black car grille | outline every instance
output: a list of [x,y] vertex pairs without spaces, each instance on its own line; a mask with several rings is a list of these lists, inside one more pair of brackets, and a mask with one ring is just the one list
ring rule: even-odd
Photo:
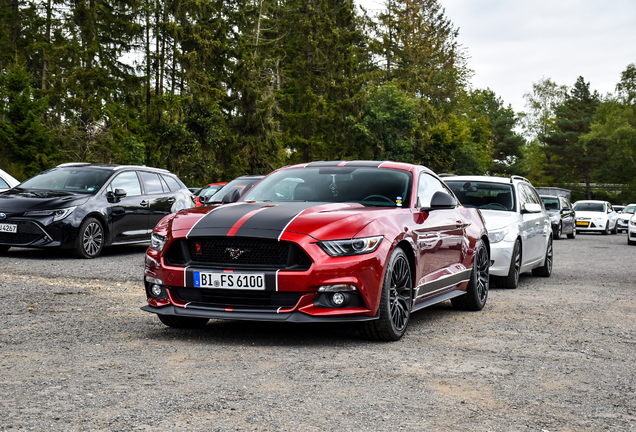
[[294,244],[268,239],[229,237],[211,237],[209,238],[191,239],[174,242],[170,247],[165,256],[167,263],[175,265],[207,265],[237,268],[283,269],[305,270],[311,266],[311,260],[301,249]]
[[214,290],[195,288],[172,287],[172,290],[182,302],[193,302],[206,307],[228,309],[226,308],[262,309],[270,309],[274,311],[278,308],[290,308],[296,305],[303,293],[287,292],[253,291],[237,290]]
[[35,223],[28,221],[12,221],[7,223],[18,225],[17,229],[17,233],[10,233],[0,232],[0,243],[6,244],[23,245],[28,245],[44,237],[44,233]]

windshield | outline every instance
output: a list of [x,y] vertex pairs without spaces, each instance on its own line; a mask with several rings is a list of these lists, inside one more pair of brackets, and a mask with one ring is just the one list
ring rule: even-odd
[[411,173],[402,170],[362,167],[321,167],[284,169],[268,176],[247,194],[243,201],[271,201],[275,202],[294,201],[325,202],[339,203],[344,202],[353,202],[362,204],[366,206],[391,207],[408,207],[411,188]]
[[634,213],[636,210],[636,206],[632,205],[628,205],[623,209],[623,213],[634,214]]
[[111,174],[112,170],[107,170],[91,168],[66,167],[64,168],[54,168],[43,172],[29,179],[21,184],[19,188],[75,192],[92,194],[99,190],[106,180]]
[[559,202],[558,198],[548,197],[540,197],[543,202],[546,209],[547,210],[559,210]]
[[515,202],[512,185],[508,184],[489,182],[469,181],[453,181],[445,179],[445,182],[453,191],[463,206],[484,209],[506,211],[515,211]]
[[604,204],[602,203],[579,202],[574,204],[574,210],[578,211],[601,212],[605,212]]
[[236,190],[240,191],[239,192],[239,196],[241,196],[257,183],[262,177],[256,178],[249,178],[243,179],[239,178],[235,179],[223,186],[212,194],[213,202],[222,202],[223,198],[227,195],[228,196]]

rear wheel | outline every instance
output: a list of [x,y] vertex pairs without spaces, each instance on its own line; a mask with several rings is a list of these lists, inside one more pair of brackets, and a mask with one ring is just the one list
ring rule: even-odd
[[208,323],[209,319],[206,318],[188,317],[158,314],[157,316],[161,322],[167,326],[175,328],[184,329],[191,329],[202,328]]
[[521,265],[521,244],[519,240],[517,240],[514,246],[508,275],[501,279],[505,288],[512,289],[516,289],[518,285],[519,278]]
[[399,340],[405,332],[409,321],[412,303],[412,282],[410,266],[406,255],[402,249],[397,247],[393,252],[388,262],[382,289],[379,311],[379,319],[363,323],[362,330],[366,337],[377,340],[390,341]]
[[468,310],[477,311],[482,309],[486,303],[489,287],[489,271],[490,263],[487,249],[482,240],[479,240],[477,244],[471,277],[469,282],[466,294],[452,299],[451,302],[454,308],[462,310]]
[[553,248],[552,239],[548,239],[548,245],[546,250],[546,254],[543,266],[533,269],[532,272],[534,276],[550,277],[552,271],[553,261]]
[[82,224],[76,241],[76,245],[73,253],[76,257],[89,259],[97,257],[102,251],[105,239],[104,231],[101,223],[96,218],[87,218]]

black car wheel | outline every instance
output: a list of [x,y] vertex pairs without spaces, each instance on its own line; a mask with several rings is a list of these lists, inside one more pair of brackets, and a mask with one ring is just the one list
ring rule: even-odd
[[191,329],[202,328],[208,323],[209,319],[205,318],[192,317],[188,317],[168,315],[164,315],[158,314],[158,317],[161,322],[167,326],[174,328],[185,329]]
[[534,276],[546,277],[550,277],[552,271],[553,263],[553,248],[552,239],[548,239],[548,245],[546,250],[546,254],[543,266],[536,268],[531,271]]
[[73,252],[76,257],[89,259],[97,257],[102,251],[105,239],[104,231],[101,223],[97,219],[91,218],[87,218],[82,224],[76,242],[76,246]]
[[618,232],[617,228],[617,224],[615,224],[614,228],[611,232],[611,234],[616,235]]
[[559,224],[556,230],[553,231],[553,237],[555,240],[559,240],[561,238],[562,232],[562,223],[559,223]]
[[518,239],[515,243],[512,256],[508,275],[502,278],[504,287],[510,289],[516,289],[518,285],[519,278],[521,265],[521,260],[522,256],[521,251],[521,244]]
[[379,319],[363,323],[362,330],[366,337],[376,340],[393,341],[399,340],[405,332],[409,321],[412,303],[412,282],[410,266],[406,255],[402,249],[398,247],[394,251],[389,259],[383,285],[379,309]]
[[609,234],[610,230],[609,232],[609,221],[608,221],[605,228],[602,232],[602,235],[605,235]]
[[490,263],[487,249],[482,240],[477,243],[471,276],[468,286],[466,294],[452,299],[451,302],[454,308],[462,310],[468,310],[477,311],[482,309],[486,303],[489,287],[489,271]]

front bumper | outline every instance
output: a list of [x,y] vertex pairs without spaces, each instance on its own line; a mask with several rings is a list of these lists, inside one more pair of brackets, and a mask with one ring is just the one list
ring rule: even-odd
[[66,219],[52,223],[46,218],[34,218],[17,217],[8,219],[1,221],[4,223],[17,225],[17,233],[0,232],[0,244],[15,247],[36,247],[40,248],[55,247],[60,247],[64,248],[73,247],[75,239],[79,231],[79,227],[72,224]]
[[599,221],[590,220],[586,219],[577,219],[575,225],[576,231],[586,231],[601,232],[605,230],[608,222],[607,220]]
[[490,251],[491,249],[490,257],[491,261],[490,274],[494,276],[507,276],[509,272],[512,255],[514,248],[515,242],[504,239],[499,242],[490,244]]
[[[185,267],[168,265],[160,253],[151,248],[147,251],[145,273],[147,297],[149,305],[141,309],[148,312],[165,315],[179,315],[206,318],[269,321],[307,322],[331,322],[364,321],[377,319],[385,263],[383,258],[389,255],[390,243],[384,241],[374,253],[364,255],[340,257],[330,257],[317,244],[305,242],[302,246],[307,255],[313,258],[309,270],[265,270],[211,266],[192,265]],[[265,290],[257,291],[199,288],[193,286],[192,270],[224,272],[250,272],[257,271],[265,274],[266,285]],[[318,292],[321,286],[343,284],[356,286],[356,291],[344,292],[347,300],[339,308],[330,300],[332,293]],[[159,280],[163,282],[164,296],[153,297],[149,287],[154,283],[148,281]]]

